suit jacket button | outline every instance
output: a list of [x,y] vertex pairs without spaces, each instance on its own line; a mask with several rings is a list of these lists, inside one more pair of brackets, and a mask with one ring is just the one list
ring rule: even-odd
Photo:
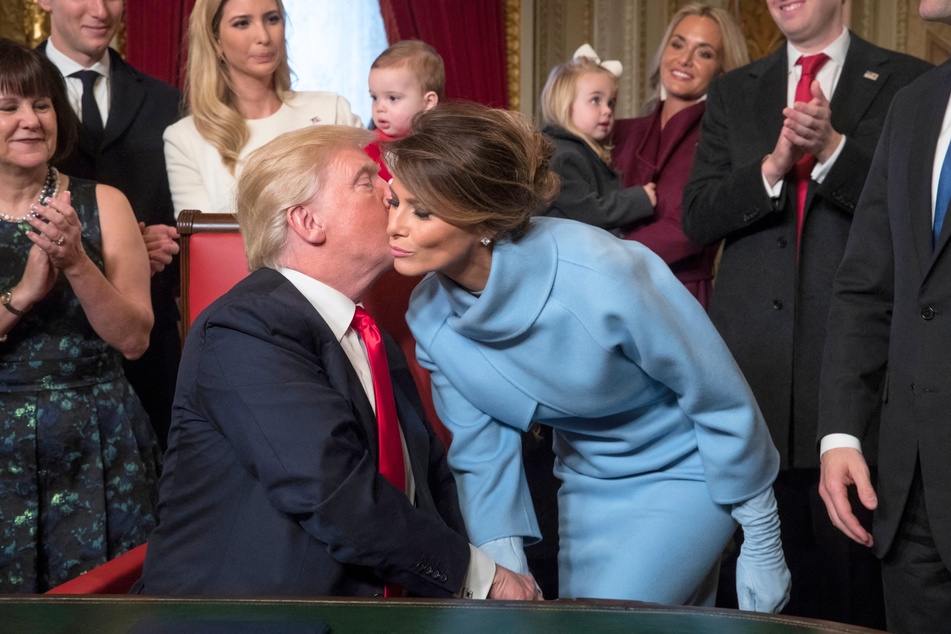
[[921,316],[924,320],[929,321],[933,319],[935,315],[934,309],[930,307],[926,307],[921,310]]
[[432,567],[430,566],[426,566],[423,572],[427,575],[431,574],[433,571]]
[[775,300],[774,300],[772,305],[775,310],[781,310],[783,307],[783,303],[781,300],[777,299]]
[[439,580],[444,583],[446,582],[448,577],[447,576],[446,574],[441,574]]
[[777,246],[780,248],[786,248],[787,244],[787,242],[785,238],[781,238],[777,239]]
[[438,570],[434,570],[431,576],[435,579],[439,579],[440,575],[440,573]]

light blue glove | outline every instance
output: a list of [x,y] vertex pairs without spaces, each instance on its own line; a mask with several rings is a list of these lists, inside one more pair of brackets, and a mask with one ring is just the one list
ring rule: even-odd
[[487,542],[477,547],[494,559],[495,563],[511,570],[517,573],[526,575],[530,574],[523,546],[523,538],[519,536],[498,539]]
[[734,505],[730,515],[743,527],[744,539],[736,566],[736,585],[739,608],[743,610],[762,612],[777,612],[785,606],[789,598],[791,583],[791,576],[785,562],[782,547],[777,506],[773,492],[771,487],[762,493],[740,504]]

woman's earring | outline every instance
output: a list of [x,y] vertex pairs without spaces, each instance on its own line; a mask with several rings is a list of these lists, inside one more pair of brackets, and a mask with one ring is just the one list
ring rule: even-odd
[[485,237],[481,238],[480,242],[483,246],[487,247],[492,243],[492,239],[488,237]]

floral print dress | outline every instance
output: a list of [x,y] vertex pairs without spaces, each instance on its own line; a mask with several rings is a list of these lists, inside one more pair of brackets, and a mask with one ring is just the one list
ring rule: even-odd
[[[95,333],[68,281],[61,273],[52,290],[9,331],[7,341],[0,344],[0,593],[44,592],[146,541],[155,523],[154,508],[160,455],[148,417],[123,373],[121,356]],[[21,279],[32,243],[26,236],[30,225],[0,221],[0,291],[10,290]],[[100,226],[94,181],[70,179],[72,201],[83,227],[83,245],[93,262],[103,269]]]

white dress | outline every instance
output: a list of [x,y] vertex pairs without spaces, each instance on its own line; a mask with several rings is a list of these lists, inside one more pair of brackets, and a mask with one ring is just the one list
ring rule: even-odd
[[[163,136],[166,162],[176,218],[183,209],[198,209],[204,212],[234,213],[234,190],[235,178],[223,163],[217,149],[198,132],[192,116],[187,116],[166,129]],[[353,114],[347,100],[333,92],[292,92],[278,111],[268,117],[246,121],[250,130],[250,137],[240,153],[236,173],[240,173],[245,158],[253,151],[281,134],[313,125],[344,125],[364,127],[359,118]]]

